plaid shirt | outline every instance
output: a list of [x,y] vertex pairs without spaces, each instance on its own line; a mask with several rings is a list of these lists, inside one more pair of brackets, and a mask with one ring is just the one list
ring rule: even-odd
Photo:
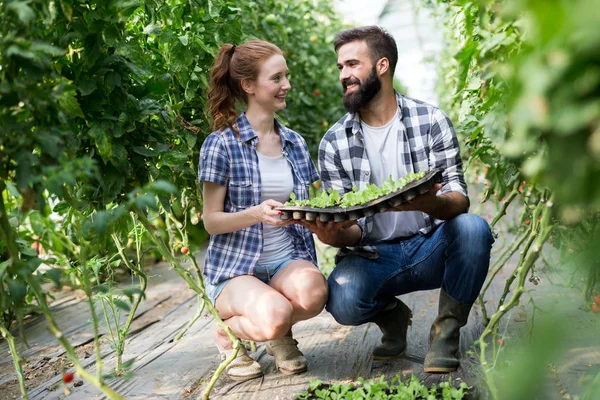
[[[467,197],[467,189],[463,174],[458,142],[451,121],[441,110],[431,105],[396,93],[397,104],[400,109],[400,129],[398,139],[403,150],[398,156],[409,173],[437,168],[443,168],[443,177],[442,188],[438,193],[459,192]],[[335,124],[324,136],[319,147],[319,165],[323,190],[331,188],[339,190],[341,194],[351,191],[354,184],[360,191],[369,183],[371,169],[364,143],[359,114],[348,113]],[[357,221],[362,230],[362,237],[358,247],[341,249],[337,257],[349,254],[360,254],[367,257],[377,258],[376,247],[369,245],[369,233],[373,227],[373,217],[366,217]],[[418,232],[425,235],[443,222],[423,213],[425,223]]]
[[[224,207],[224,211],[229,213],[238,212],[261,203],[261,179],[256,149],[258,138],[244,114],[240,114],[236,122],[240,135],[239,139],[234,131],[229,128],[211,133],[206,139],[201,147],[199,166],[199,181],[208,181],[227,187]],[[205,259],[204,274],[210,284],[215,285],[221,281],[242,275],[254,275],[256,264],[262,253],[263,243],[263,230],[262,223],[257,223],[249,227],[230,233],[211,235]],[[310,157],[306,143],[299,134],[285,127],[275,119],[275,123],[282,140],[283,154],[291,166],[294,179],[294,193],[299,200],[308,198],[310,184],[320,178]],[[302,259],[317,263],[312,233],[300,225],[295,224],[284,227],[291,235],[294,245],[293,259]]]

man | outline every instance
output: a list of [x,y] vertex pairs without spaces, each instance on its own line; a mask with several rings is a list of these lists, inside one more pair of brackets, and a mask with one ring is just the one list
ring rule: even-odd
[[387,212],[359,220],[339,223],[303,222],[322,242],[341,248],[336,258],[336,267],[328,279],[330,293],[327,309],[340,324],[358,325],[373,321],[382,331],[381,344],[374,348],[373,357],[380,360],[405,355],[407,327],[411,324],[412,311],[396,296],[420,290],[440,288],[439,313],[430,331],[430,347],[424,362],[425,372],[449,372],[457,369],[460,328],[466,324],[469,313],[486,277],[493,240],[489,226],[482,218],[467,213],[469,204],[457,139],[451,122],[441,109],[396,93],[393,88],[393,77],[398,55],[394,39],[379,27],[369,26],[339,32],[334,43],[338,58],[339,77],[344,91],[343,101],[348,113],[333,126],[322,139],[319,150],[319,164],[323,189],[336,188],[341,194],[351,191],[354,184],[361,190],[368,183],[382,184],[390,175],[396,180],[411,172],[443,168],[443,181],[424,194]]

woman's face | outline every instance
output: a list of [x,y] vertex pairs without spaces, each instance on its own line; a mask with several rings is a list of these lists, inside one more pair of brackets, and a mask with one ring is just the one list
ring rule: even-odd
[[277,54],[270,57],[263,62],[260,68],[256,81],[250,83],[250,96],[248,97],[249,105],[252,102],[268,111],[277,111],[285,108],[286,104],[285,100],[287,92],[291,89],[289,78],[289,71],[285,60],[282,55]]

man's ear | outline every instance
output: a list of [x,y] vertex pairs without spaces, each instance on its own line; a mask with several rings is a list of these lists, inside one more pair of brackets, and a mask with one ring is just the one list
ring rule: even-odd
[[254,82],[249,80],[243,79],[240,83],[243,91],[244,90],[247,94],[254,94]]
[[390,65],[389,61],[385,56],[377,61],[376,67],[379,75],[381,76],[385,74],[389,69]]

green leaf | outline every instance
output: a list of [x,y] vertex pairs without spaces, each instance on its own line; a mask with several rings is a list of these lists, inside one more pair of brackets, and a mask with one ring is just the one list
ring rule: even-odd
[[6,260],[2,262],[0,262],[0,280],[2,279],[5,272],[9,265],[10,260]]
[[60,105],[66,112],[70,114],[78,117],[85,118],[79,103],[76,98],[74,92],[68,91],[62,93],[59,98],[58,101]]
[[72,20],[72,14],[73,10],[69,0],[60,0],[60,2],[61,8],[66,18],[70,21]]
[[63,272],[61,269],[57,268],[53,268],[45,272],[45,274],[49,279],[53,281],[58,288],[62,287],[61,277],[62,277]]
[[112,71],[106,74],[104,80],[105,78],[105,84],[107,88],[111,91],[116,87],[122,86],[121,85],[121,75],[116,72]]
[[148,24],[143,30],[143,33],[149,35],[155,34],[159,34],[163,31],[162,30],[159,25],[154,24],[150,23],[152,24]]
[[179,151],[172,151],[162,155],[161,159],[164,165],[171,167],[179,167],[185,165],[189,160],[188,155]]
[[120,309],[125,311],[129,311],[131,310],[130,305],[123,301],[119,299],[114,299],[113,301],[116,306]]
[[86,96],[92,93],[97,89],[97,85],[95,80],[87,79],[84,80],[79,83],[79,90],[82,96]]
[[70,208],[69,204],[64,201],[61,201],[54,206],[52,210],[53,212],[61,214],[68,210]]
[[20,305],[23,301],[25,297],[27,292],[27,288],[24,282],[17,280],[8,280],[7,284],[9,291],[10,296],[14,305]]
[[189,42],[189,38],[188,34],[186,34],[182,36],[177,37],[183,46],[187,46]]
[[152,189],[153,187],[154,191],[158,193],[175,194],[179,191],[177,189],[174,185],[167,181],[163,180],[158,180],[152,184]]
[[133,296],[136,295],[145,296],[145,293],[139,288],[131,287],[133,288],[129,288],[123,289],[123,294],[127,296],[132,303],[133,301]]
[[31,1],[13,1],[6,4],[7,10],[11,11],[17,14],[18,18],[20,19],[23,24],[28,25],[35,19],[35,14],[32,8],[27,4]]
[[141,155],[148,157],[153,157],[157,155],[156,151],[146,148],[142,146],[134,146],[133,149],[134,152]]
[[94,229],[98,236],[102,237],[106,235],[110,219],[110,214],[106,211],[103,210],[96,213],[92,216]]

